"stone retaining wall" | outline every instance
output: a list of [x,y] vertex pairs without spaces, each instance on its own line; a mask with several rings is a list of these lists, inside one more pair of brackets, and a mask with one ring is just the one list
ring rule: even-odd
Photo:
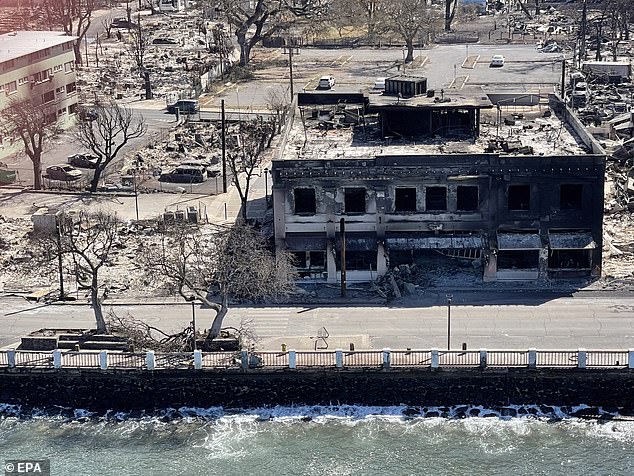
[[493,407],[514,404],[576,405],[581,404],[634,409],[634,370],[552,369],[520,369],[496,370],[459,369],[384,371],[338,371],[334,370],[306,371],[204,371],[182,370],[143,371],[112,371],[57,369],[51,370],[2,369],[0,373],[0,402],[45,407],[57,405],[94,410],[121,409],[148,409],[186,406],[207,407],[220,405],[228,408],[279,405],[355,404],[366,405],[452,405],[469,404]]

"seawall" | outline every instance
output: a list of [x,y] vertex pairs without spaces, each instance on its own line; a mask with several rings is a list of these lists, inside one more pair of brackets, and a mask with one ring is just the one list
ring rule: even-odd
[[0,402],[45,407],[56,405],[100,411],[111,409],[126,410],[189,406],[203,407],[222,406],[229,408],[281,405],[327,405],[332,404],[441,406],[468,404],[494,407],[515,404],[575,405],[582,404],[634,409],[634,371],[623,369],[521,369],[445,369],[433,370],[425,369],[380,371],[356,370],[211,371],[179,370],[137,371],[58,369],[37,370],[31,369],[0,369]]

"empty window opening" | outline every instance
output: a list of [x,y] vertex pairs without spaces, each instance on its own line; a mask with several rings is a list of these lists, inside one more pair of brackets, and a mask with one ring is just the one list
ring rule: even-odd
[[478,186],[457,186],[457,211],[473,211],[478,210],[479,204],[479,193]]
[[345,188],[345,201],[344,205],[345,209],[345,213],[349,214],[352,213],[366,213],[366,192],[365,188]]
[[446,187],[427,187],[425,200],[426,206],[426,210],[431,211],[443,211],[447,210],[447,196]]
[[549,261],[548,265],[550,269],[590,269],[591,265],[591,261],[590,260],[591,254],[590,250],[551,250],[549,257]]
[[291,253],[291,257],[292,263],[295,267],[299,269],[303,269],[307,267],[307,259],[306,252],[304,251],[292,251]]
[[395,193],[395,211],[400,212],[412,212],[417,210],[416,202],[416,188],[396,188]]
[[512,211],[526,211],[530,209],[530,185],[512,185],[508,187],[508,209]]
[[[376,261],[377,255],[376,251],[346,251],[346,271],[376,271]],[[337,261],[338,267],[340,270],[341,258],[341,253],[337,251]]]
[[510,270],[515,269],[538,269],[539,265],[539,250],[499,250],[497,260],[497,268]]
[[313,269],[325,269],[326,261],[326,251],[309,251],[309,267]]
[[294,190],[295,214],[315,214],[316,210],[316,203],[315,190],[311,188],[298,188]]
[[583,185],[579,184],[562,184],[560,187],[560,208],[563,210],[577,210],[582,208],[583,194]]

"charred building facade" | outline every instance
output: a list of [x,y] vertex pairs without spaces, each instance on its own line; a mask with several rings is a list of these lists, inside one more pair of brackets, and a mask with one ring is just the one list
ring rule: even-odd
[[[480,137],[480,108],[486,105],[480,95],[463,103],[455,98],[441,104],[442,108],[455,112],[455,130],[464,136],[456,142],[437,138],[425,141],[418,137],[386,137],[381,106],[375,117],[366,104],[358,124],[349,125],[350,105],[308,106],[322,108],[318,114],[303,112],[297,131],[298,141],[289,138],[284,159],[272,162],[273,196],[276,246],[293,251],[300,275],[330,282],[338,282],[344,248],[347,280],[371,280],[385,273],[389,267],[412,262],[424,263],[428,256],[442,254],[448,259],[472,260],[481,267],[483,280],[536,279],[600,275],[601,265],[603,198],[605,157],[586,153],[571,134],[565,141],[552,118],[541,110],[523,114],[522,132],[508,138],[509,124],[500,132],[499,124],[487,123],[495,133],[486,132],[484,138]],[[429,104],[421,109],[413,105],[408,116],[422,124],[432,116]],[[337,110],[345,109],[345,126],[336,122]],[[546,138],[559,141],[560,149],[549,155],[553,148]],[[453,120],[445,116],[444,131],[452,129]],[[390,122],[397,125],[395,110],[389,109]],[[535,126],[528,146],[521,144]],[[463,113],[472,118],[466,128]],[[386,98],[377,102],[384,107]],[[305,117],[314,117],[311,125]],[[424,123],[417,130],[425,130]]]

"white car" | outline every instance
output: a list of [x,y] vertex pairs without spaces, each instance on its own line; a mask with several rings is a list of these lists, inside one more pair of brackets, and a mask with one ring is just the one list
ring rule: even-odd
[[385,77],[377,77],[374,83],[374,90],[379,91],[385,91],[385,87],[386,79],[389,79]]
[[503,55],[493,55],[490,63],[490,67],[500,67],[504,66],[505,60]]
[[332,88],[335,84],[335,80],[334,76],[330,75],[328,76],[323,76],[319,79],[318,88],[321,89],[328,89]]

